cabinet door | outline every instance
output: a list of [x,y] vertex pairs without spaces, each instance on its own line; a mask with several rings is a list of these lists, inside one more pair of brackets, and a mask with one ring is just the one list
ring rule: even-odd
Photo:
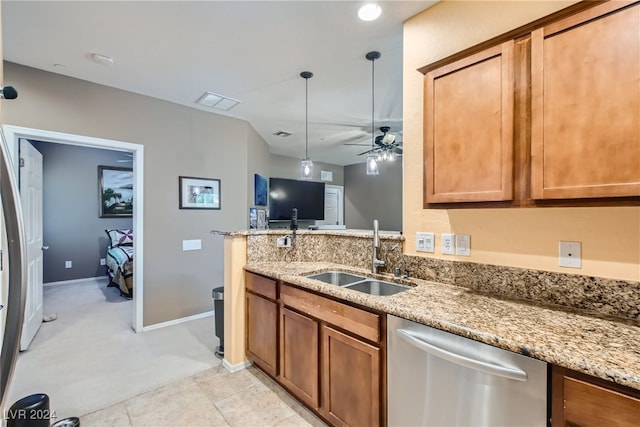
[[514,52],[514,42],[510,41],[472,56],[442,67],[425,75],[424,164],[425,203],[435,203],[512,200],[513,196],[513,170]]
[[380,349],[329,327],[322,326],[322,387],[323,393],[321,413],[335,425],[366,426],[377,426],[382,424],[380,403],[381,399]]
[[553,427],[597,427],[606,426],[629,427],[637,427],[640,419],[640,399],[591,383],[584,375],[580,378],[576,378],[565,370],[554,366],[553,370],[552,423]]
[[283,307],[281,311],[280,325],[281,329],[280,352],[280,365],[281,369],[279,378],[282,384],[290,390],[300,399],[316,410],[319,406],[319,357],[318,348],[319,336],[318,321],[297,313]]
[[250,292],[246,292],[246,319],[247,327],[246,345],[248,358],[272,376],[277,376],[278,323],[278,307],[277,303]]
[[640,195],[640,36],[640,8],[639,4],[622,8],[625,2],[609,2],[532,32],[532,81],[532,195],[534,199],[588,198]]

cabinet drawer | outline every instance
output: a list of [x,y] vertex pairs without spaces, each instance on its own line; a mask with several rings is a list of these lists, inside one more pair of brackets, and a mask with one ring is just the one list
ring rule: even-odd
[[379,315],[325,298],[294,287],[283,284],[281,288],[281,299],[283,304],[301,311],[319,319],[354,333],[362,337],[375,342],[380,342],[381,336],[381,320]]
[[254,293],[265,297],[271,299],[275,301],[277,298],[277,289],[275,280],[251,273],[247,272],[245,275],[245,283],[246,289]]

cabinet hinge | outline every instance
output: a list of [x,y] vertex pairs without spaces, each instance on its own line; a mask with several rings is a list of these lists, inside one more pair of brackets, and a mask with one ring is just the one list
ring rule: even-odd
[[25,165],[25,163],[24,158],[21,157],[19,162],[19,166],[22,167],[26,166]]

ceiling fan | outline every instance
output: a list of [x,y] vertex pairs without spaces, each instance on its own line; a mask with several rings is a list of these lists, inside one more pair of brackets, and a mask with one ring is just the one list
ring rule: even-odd
[[[402,142],[396,140],[396,136],[390,133],[390,126],[383,126],[378,129],[384,134],[375,136],[375,146],[371,149],[358,154],[358,155],[362,155],[370,153],[376,153],[383,156],[385,155],[398,156],[403,154]],[[347,143],[343,145],[356,145],[369,146],[369,144],[357,143]]]

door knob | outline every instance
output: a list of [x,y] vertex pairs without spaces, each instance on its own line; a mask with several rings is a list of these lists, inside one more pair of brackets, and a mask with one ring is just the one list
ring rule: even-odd
[[49,248],[49,246],[42,246],[41,250],[42,248],[43,252],[44,250],[48,250]]

